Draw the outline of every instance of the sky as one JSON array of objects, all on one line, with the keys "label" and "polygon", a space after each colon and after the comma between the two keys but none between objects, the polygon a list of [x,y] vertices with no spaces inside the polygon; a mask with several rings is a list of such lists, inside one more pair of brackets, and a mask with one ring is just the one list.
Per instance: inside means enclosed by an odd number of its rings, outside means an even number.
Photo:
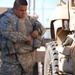
[{"label": "sky", "polygon": [[[51,7],[51,8],[56,6],[57,4],[58,2],[59,4],[59,0],[36,0],[37,4],[40,4],[45,3],[46,5],[46,7]],[[15,0],[0,0],[0,7],[12,7]],[[66,1],[68,0],[63,0]],[[34,0],[30,0],[32,1]],[[39,8],[39,5],[38,6]]]},{"label": "sky", "polygon": [[12,7],[15,0],[0,0],[0,7]]},{"label": "sky", "polygon": [[[0,0],[0,7],[12,7],[15,0]],[[50,5],[51,7],[51,5],[55,6],[58,1],[59,0],[35,0],[39,3],[36,4],[39,4],[43,2],[41,1],[46,2],[47,5],[46,6]],[[39,7],[39,6],[38,5],[38,7]]]}]

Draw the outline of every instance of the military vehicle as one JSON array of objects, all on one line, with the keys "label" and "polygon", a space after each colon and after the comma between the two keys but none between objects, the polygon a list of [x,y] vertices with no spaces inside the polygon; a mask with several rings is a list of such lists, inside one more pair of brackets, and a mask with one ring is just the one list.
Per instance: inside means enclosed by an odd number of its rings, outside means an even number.
[{"label": "military vehicle", "polygon": [[[53,11],[51,15],[50,25],[51,31],[50,29],[51,33],[51,41],[46,44],[46,50],[44,62],[44,75],[75,75],[74,70],[75,70],[74,67],[75,67],[74,60],[75,62],[74,58],[75,56],[74,51],[75,47],[74,49],[75,43],[74,45],[75,39],[75,0],[59,0],[60,2],[58,5]],[[63,46],[63,44],[66,40],[69,44]],[[65,39],[67,38],[70,40]]]}]

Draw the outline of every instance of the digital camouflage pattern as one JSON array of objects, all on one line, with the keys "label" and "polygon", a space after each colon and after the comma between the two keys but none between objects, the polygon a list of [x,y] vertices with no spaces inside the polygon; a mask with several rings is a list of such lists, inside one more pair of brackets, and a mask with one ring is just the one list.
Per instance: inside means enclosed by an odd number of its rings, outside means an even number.
[{"label": "digital camouflage pattern", "polygon": [[62,43],[63,46],[65,46],[65,50],[64,48],[65,51],[68,55],[67,56],[71,57],[73,65],[73,75],[75,75],[75,34],[74,33],[70,35],[71,34],[69,34]]},{"label": "digital camouflage pattern", "polygon": [[[4,14],[2,18],[1,16],[0,23],[0,28],[1,40],[1,44],[2,60],[2,75],[29,75],[33,74],[31,73],[33,69],[34,63],[35,65],[35,60],[33,55],[30,53],[34,51],[34,47],[32,46],[40,47],[38,46],[41,41],[39,40],[36,39],[38,38],[35,39],[32,38],[32,42],[29,44],[26,42],[27,38],[28,35],[32,35],[30,34],[34,31],[33,30],[37,29],[39,32],[39,36],[37,37],[40,37],[41,40],[41,36],[45,33],[45,29],[37,20],[33,19],[30,17],[26,15],[25,18],[21,19],[18,18],[11,9],[9,10],[5,13]],[[36,46],[37,41],[38,43]]]}]

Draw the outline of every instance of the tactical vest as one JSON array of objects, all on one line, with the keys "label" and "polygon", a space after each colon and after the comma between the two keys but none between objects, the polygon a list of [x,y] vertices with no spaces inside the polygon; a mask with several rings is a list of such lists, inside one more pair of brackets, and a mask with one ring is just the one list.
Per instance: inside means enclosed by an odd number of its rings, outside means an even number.
[{"label": "tactical vest", "polygon": [[[14,25],[13,29],[14,27],[14,31],[18,31],[18,30],[24,34],[25,36],[26,32],[25,30],[26,30],[25,24],[24,26],[23,22],[24,24],[23,20],[19,19],[12,13],[6,11],[6,12],[1,15],[1,17],[5,15],[13,22],[11,23],[15,23],[11,25]],[[34,43],[33,48],[36,48],[32,50],[34,50],[39,47],[41,46],[42,38],[43,37],[39,36],[35,39],[34,38]],[[28,21],[29,23],[30,21],[30,17],[29,16],[27,17],[26,15],[26,17]],[[10,54],[15,52],[14,49],[12,48],[13,50],[8,52],[10,52]],[[9,44],[12,42],[8,41],[8,48],[9,46]],[[16,23],[19,21],[19,24]],[[20,23],[21,20],[21,25]],[[31,23],[31,25],[32,25],[32,24]],[[32,45],[31,44],[31,46],[32,46]],[[9,49],[9,50],[10,50],[11,49]],[[10,48],[11,48],[11,47],[10,47]]]}]

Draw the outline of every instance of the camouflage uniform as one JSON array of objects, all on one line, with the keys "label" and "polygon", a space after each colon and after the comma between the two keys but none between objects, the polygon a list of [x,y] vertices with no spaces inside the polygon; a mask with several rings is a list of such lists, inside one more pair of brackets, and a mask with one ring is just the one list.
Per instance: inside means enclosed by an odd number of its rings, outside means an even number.
[{"label": "camouflage uniform", "polygon": [[75,75],[75,33],[71,34],[70,36],[70,34],[63,40],[62,44],[64,47],[64,51],[63,51],[65,55],[66,52],[67,55],[66,56],[68,57],[68,61],[70,59],[72,59],[72,64],[73,68],[72,66],[73,70],[73,75]]},{"label": "camouflage uniform", "polygon": [[[23,19],[18,18],[14,13],[13,10],[9,9],[11,10],[9,10],[5,13],[4,14],[2,18],[1,16],[0,23],[0,32],[2,37],[1,38],[1,42],[2,40],[1,44],[2,60],[2,75],[31,75],[33,70],[33,67],[35,63],[35,61],[34,56],[30,53],[34,51],[33,49],[33,45],[35,46],[36,44],[34,43],[38,42],[37,39],[37,38],[33,40],[33,39],[32,37],[32,41],[29,45],[26,41],[27,40],[27,36],[31,35],[32,31],[37,29],[39,33],[39,34],[38,38],[39,37],[43,35],[45,31],[44,31],[45,29],[44,28],[37,20],[33,19],[30,17],[26,15]],[[39,46],[39,43],[38,44]]]}]

